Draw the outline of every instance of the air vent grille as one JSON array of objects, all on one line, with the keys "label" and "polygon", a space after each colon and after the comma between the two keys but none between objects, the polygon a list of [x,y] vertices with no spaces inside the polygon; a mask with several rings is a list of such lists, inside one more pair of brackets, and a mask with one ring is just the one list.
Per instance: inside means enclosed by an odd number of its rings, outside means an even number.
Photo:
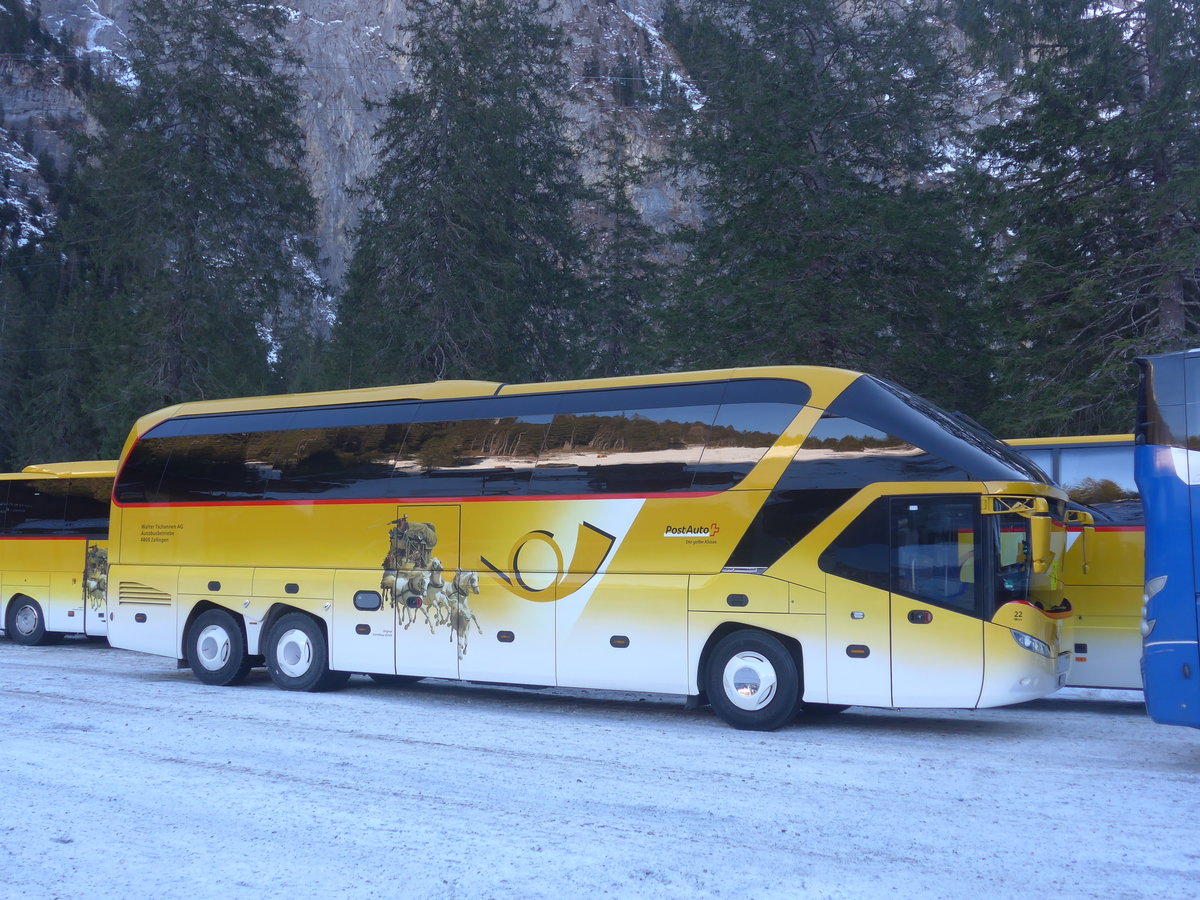
[{"label": "air vent grille", "polygon": [[134,582],[119,582],[118,595],[120,604],[170,605],[173,599],[171,595],[143,584]]}]

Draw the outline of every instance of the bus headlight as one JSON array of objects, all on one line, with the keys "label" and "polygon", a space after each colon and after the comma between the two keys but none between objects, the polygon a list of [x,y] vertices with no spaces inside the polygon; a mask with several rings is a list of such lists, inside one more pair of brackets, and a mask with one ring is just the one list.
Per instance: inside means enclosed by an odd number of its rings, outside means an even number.
[{"label": "bus headlight", "polygon": [[1052,658],[1050,646],[1045,642],[1032,636],[1011,628],[1010,631],[1016,643],[1026,650],[1037,653],[1047,658]]}]

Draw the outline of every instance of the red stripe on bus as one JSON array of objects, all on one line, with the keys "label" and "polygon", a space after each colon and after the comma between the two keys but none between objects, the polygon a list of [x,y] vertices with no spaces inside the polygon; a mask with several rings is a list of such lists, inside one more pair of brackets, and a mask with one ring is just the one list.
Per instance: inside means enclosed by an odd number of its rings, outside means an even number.
[{"label": "red stripe on bus", "polygon": [[521,502],[608,500],[643,500],[665,498],[702,498],[720,495],[722,491],[702,492],[677,492],[646,494],[529,495],[514,496],[393,498],[306,500],[241,500],[152,503],[121,503],[114,499],[113,504],[121,508],[187,508],[222,507],[234,505],[255,506],[291,506],[380,504],[415,505],[486,502]]},{"label": "red stripe on bus", "polygon": [[16,540],[20,541],[35,540],[107,540],[98,536],[76,535],[13,535],[11,536],[0,536],[0,541],[7,540]]}]

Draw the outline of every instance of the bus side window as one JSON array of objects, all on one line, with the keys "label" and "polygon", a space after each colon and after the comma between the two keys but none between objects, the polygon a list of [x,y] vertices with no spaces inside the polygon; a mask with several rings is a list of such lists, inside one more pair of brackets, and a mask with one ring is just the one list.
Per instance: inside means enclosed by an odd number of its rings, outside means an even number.
[{"label": "bus side window", "polygon": [[9,501],[6,516],[6,532],[13,535],[46,535],[66,533],[68,529],[66,519],[66,497],[63,484],[53,479],[41,479],[34,481],[13,483],[10,487]]},{"label": "bus side window", "polygon": [[299,429],[284,432],[255,435],[259,439],[269,439],[273,444],[260,455],[274,460],[266,472],[265,499],[286,500],[313,496],[366,498],[388,496],[391,491],[394,462],[407,430],[406,424],[373,424]]},{"label": "bus side window", "polygon": [[544,447],[532,477],[531,492],[542,494],[571,494],[658,493],[690,490],[717,411],[721,383],[693,385],[673,385],[645,388],[626,388],[565,394],[546,434]]},{"label": "bus side window", "polygon": [[820,568],[827,573],[885,590],[890,590],[889,499],[882,498],[875,501],[844,529],[822,554],[819,560]]},{"label": "bus side window", "polygon": [[176,502],[251,499],[261,499],[271,461],[253,458],[249,443],[250,433],[184,435],[165,439],[170,443],[170,450],[160,488],[160,502]]},{"label": "bus side window", "polygon": [[108,532],[109,512],[109,498],[112,488],[112,480],[105,478],[79,478],[67,481],[65,518],[71,533],[95,537],[106,537]]},{"label": "bus side window", "polygon": [[741,482],[774,444],[807,403],[811,395],[808,386],[800,383],[758,379],[731,382],[726,386],[699,463],[694,485],[698,488],[724,490]]},{"label": "bus side window", "polygon": [[972,613],[977,611],[975,570],[977,565],[976,545],[980,526],[978,503],[960,498],[897,498],[893,503],[893,534],[894,548],[893,590],[914,598]]}]

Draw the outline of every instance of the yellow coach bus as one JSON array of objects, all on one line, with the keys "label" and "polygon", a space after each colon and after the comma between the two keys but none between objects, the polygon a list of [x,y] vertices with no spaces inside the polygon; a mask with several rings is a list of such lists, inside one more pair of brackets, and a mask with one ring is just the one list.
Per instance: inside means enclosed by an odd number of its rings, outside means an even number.
[{"label": "yellow coach bus", "polygon": [[182,404],[141,418],[125,444],[113,499],[109,639],[116,646],[172,657],[209,684],[235,684],[260,663],[283,689],[324,690],[362,672],[388,684],[422,677],[679,694],[708,704],[736,728],[773,729],[800,714],[856,706],[981,708],[1041,697],[1059,688],[1066,663],[1058,639],[1061,586],[1055,575],[1065,544],[1065,495],[1015,451],[891,383],[849,371],[810,367],[769,367],[543,384],[454,382]]},{"label": "yellow coach bus", "polygon": [[111,492],[117,463],[112,460],[33,465],[18,473],[0,475],[0,620],[12,641],[28,645],[46,644],[69,634],[104,636],[107,632],[106,596],[107,544]]},{"label": "yellow coach bus", "polygon": [[1145,532],[1142,502],[1134,478],[1134,436],[1126,434],[1022,439],[1007,441],[1046,471],[1066,491],[1072,504],[1093,513],[1094,528],[1070,527],[1063,570],[1064,592],[1073,609],[1071,618],[1065,622],[1064,645],[1073,654],[1066,684],[1072,686],[1129,689],[1141,689],[1142,638],[1140,631],[1144,590]]}]

